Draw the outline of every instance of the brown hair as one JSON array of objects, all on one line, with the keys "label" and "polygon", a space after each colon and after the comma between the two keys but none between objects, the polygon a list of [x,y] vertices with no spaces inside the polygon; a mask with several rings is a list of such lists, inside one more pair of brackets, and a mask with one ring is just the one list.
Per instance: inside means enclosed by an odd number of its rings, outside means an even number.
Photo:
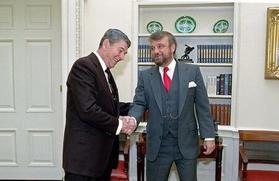
[{"label": "brown hair", "polygon": [[149,42],[153,41],[157,41],[163,39],[161,38],[167,37],[169,42],[169,46],[170,45],[174,44],[175,45],[175,49],[173,53],[175,55],[176,50],[177,46],[177,43],[175,37],[170,33],[166,31],[158,31],[153,33],[152,33],[149,38]]}]

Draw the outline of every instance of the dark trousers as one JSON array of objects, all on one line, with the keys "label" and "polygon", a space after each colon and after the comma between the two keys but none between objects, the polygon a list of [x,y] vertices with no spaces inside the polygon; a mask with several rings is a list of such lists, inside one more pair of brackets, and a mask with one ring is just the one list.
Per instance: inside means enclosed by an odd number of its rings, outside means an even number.
[{"label": "dark trousers", "polygon": [[[104,175],[102,175],[98,177],[93,177],[82,175],[72,173],[68,172],[65,169],[65,175],[64,180],[67,181],[110,181],[110,179],[112,171],[113,165],[113,161],[112,161],[114,156],[113,153],[112,153],[110,157],[110,160],[103,174]],[[118,144],[118,142],[115,143]],[[118,141],[118,136],[117,139]]]},{"label": "dark trousers", "polygon": [[157,157],[155,161],[151,161],[153,162],[147,160],[147,166],[146,171],[147,181],[167,181],[169,176],[170,170],[173,163],[175,163],[178,173],[179,177],[181,181],[197,181],[197,159],[184,159],[182,155],[179,150],[177,138],[172,136],[172,134],[169,134],[165,137],[163,137],[159,152]]},{"label": "dark trousers", "polygon": [[67,172],[65,174],[64,180],[67,181],[110,181],[111,170],[110,172],[105,174],[100,177],[94,177],[86,176],[75,174],[74,174]]}]

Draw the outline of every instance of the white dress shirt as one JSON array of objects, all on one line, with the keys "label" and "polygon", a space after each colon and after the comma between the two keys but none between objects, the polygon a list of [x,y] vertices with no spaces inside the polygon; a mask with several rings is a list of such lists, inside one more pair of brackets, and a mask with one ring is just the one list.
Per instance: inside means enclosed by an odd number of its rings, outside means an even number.
[{"label": "white dress shirt", "polygon": [[[96,55],[100,63],[104,73],[107,81],[109,85],[108,79],[108,76],[106,72],[104,71],[108,68],[107,67],[104,61],[99,54],[95,51],[93,53]],[[122,120],[118,119],[119,121],[118,127],[116,131],[116,135],[118,135],[120,132],[122,128],[123,124]]]}]

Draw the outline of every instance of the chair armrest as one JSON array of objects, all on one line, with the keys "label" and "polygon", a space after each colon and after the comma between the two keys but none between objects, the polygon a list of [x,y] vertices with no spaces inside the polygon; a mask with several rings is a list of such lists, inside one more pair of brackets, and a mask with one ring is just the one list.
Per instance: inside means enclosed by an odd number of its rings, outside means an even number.
[{"label": "chair armrest", "polygon": [[248,158],[246,152],[241,144],[239,147],[239,169],[238,174],[240,181],[246,180],[247,176],[247,172]]},{"label": "chair armrest", "polygon": [[239,149],[239,155],[242,160],[243,164],[246,164],[247,166],[248,162],[248,158],[246,152],[242,146],[240,146]]}]

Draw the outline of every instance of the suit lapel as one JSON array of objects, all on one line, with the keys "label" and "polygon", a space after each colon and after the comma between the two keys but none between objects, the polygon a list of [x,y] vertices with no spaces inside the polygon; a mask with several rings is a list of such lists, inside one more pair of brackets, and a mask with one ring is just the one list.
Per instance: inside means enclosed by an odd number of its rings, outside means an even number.
[{"label": "suit lapel", "polygon": [[104,71],[103,71],[100,63],[97,57],[94,53],[92,53],[89,55],[89,59],[90,58],[92,63],[96,68],[96,77],[97,75],[100,81],[98,82],[102,85],[101,86],[105,88],[104,91],[105,89],[105,91],[108,95],[111,94],[108,82],[107,82]]},{"label": "suit lapel", "polygon": [[[105,74],[98,59],[96,55],[93,53],[92,52],[89,56],[91,60],[91,61],[96,67],[96,73],[99,79],[100,79],[99,83],[102,85],[100,86],[105,88],[104,90],[111,98],[113,104],[114,102],[113,97],[110,90],[108,81],[107,80],[105,76]],[[119,104],[118,105],[119,100],[118,95],[118,91],[114,78],[112,78],[112,85],[116,95],[115,94],[116,98],[115,102],[116,101],[117,102],[115,107],[117,111],[118,110]]]},{"label": "suit lapel", "polygon": [[179,117],[181,113],[186,100],[188,88],[189,76],[189,71],[187,67],[187,65],[185,65],[179,62],[177,62],[176,68],[178,69],[179,79],[179,104],[178,111],[178,115]]},{"label": "suit lapel", "polygon": [[160,87],[162,83],[162,81],[158,68],[158,66],[157,66],[153,68],[150,73],[150,83],[153,93],[154,96],[157,104],[160,110],[160,111],[162,115],[162,95],[161,95],[162,93]]}]

